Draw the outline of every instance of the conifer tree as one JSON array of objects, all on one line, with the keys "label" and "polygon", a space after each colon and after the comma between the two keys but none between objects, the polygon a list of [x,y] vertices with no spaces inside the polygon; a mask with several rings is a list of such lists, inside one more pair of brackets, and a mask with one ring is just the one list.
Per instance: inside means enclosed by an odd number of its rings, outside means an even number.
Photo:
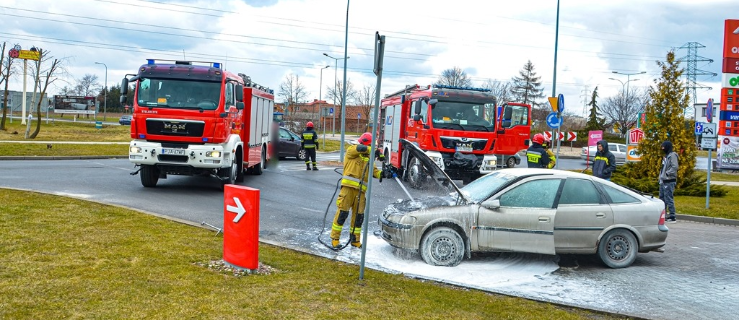
[{"label": "conifer tree", "polygon": [[602,130],[605,124],[605,118],[598,118],[598,107],[597,103],[598,93],[598,86],[593,91],[591,97],[591,101],[587,104],[590,108],[590,112],[588,118],[585,128],[583,129],[585,132],[593,130]]},{"label": "conifer tree", "polygon": [[520,76],[512,78],[510,91],[513,96],[513,101],[528,104],[534,105],[536,108],[543,109],[544,105],[541,101],[544,97],[543,89],[540,75],[539,77],[534,70],[534,66],[530,60],[529,60],[519,72]]},{"label": "conifer tree", "polygon": [[684,116],[684,108],[690,104],[690,98],[684,84],[680,79],[685,69],[680,68],[672,50],[666,55],[666,61],[657,61],[658,65],[662,70],[660,79],[654,79],[655,85],[649,88],[650,101],[645,107],[646,121],[644,127],[645,135],[643,140],[639,143],[638,148],[641,155],[641,160],[638,164],[639,172],[652,179],[657,180],[660,172],[664,155],[661,149],[661,144],[667,140],[671,141],[679,158],[679,167],[677,177],[677,187],[682,185],[693,176],[696,152],[692,128],[692,120],[690,126],[686,126],[686,120]]}]

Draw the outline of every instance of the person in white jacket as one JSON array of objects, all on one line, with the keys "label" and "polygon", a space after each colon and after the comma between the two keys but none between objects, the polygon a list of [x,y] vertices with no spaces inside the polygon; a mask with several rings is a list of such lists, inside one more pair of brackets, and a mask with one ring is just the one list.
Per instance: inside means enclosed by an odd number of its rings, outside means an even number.
[{"label": "person in white jacket", "polygon": [[673,144],[669,141],[664,141],[661,146],[661,148],[665,155],[662,162],[662,168],[659,177],[659,198],[664,201],[668,214],[666,220],[673,223],[676,222],[676,217],[673,194],[676,185],[678,166],[678,155],[673,150]]}]

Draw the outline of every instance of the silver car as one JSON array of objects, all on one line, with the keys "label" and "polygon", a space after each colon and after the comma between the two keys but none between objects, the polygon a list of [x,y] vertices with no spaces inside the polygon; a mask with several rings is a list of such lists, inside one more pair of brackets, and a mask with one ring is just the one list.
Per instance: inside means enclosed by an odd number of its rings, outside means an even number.
[{"label": "silver car", "polygon": [[[608,145],[610,151],[614,154],[616,161],[618,165],[626,163],[626,155],[628,152],[626,144],[613,143],[609,142]],[[582,147],[581,152],[581,159],[586,161],[593,162],[597,151],[597,146],[590,146],[588,147]]]},{"label": "silver car", "polygon": [[566,171],[528,168],[502,169],[482,177],[460,189],[450,180],[443,180],[444,173],[414,145],[403,140],[403,147],[421,159],[426,170],[434,175],[434,180],[451,190],[448,196],[413,200],[405,200],[389,205],[379,217],[382,238],[395,247],[419,252],[426,264],[441,266],[455,266],[474,252],[523,252],[547,254],[597,254],[607,267],[616,268],[627,267],[633,263],[638,252],[660,251],[665,244],[668,232],[665,222],[664,204],[661,200],[638,193],[608,181],[588,175]]}]

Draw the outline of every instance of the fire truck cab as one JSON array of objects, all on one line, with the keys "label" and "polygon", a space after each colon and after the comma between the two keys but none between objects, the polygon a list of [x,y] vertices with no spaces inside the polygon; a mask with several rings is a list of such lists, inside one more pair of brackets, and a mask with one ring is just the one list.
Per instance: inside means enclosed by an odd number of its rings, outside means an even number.
[{"label": "fire truck cab", "polygon": [[450,178],[468,183],[481,176],[496,170],[498,156],[510,156],[527,147],[530,131],[530,105],[509,102],[498,106],[496,98],[486,89],[437,85],[424,87],[411,85],[402,90],[388,95],[381,101],[379,134],[382,150],[390,165],[394,166],[413,187],[418,188],[423,186],[428,176],[419,161],[405,153],[398,139],[405,139],[419,146]]},{"label": "fire truck cab", "polygon": [[121,103],[125,103],[129,83],[134,81],[133,115],[131,123],[131,142],[129,146],[129,160],[141,169],[132,174],[140,174],[143,187],[154,187],[159,179],[164,179],[169,175],[209,175],[220,179],[223,184],[242,182],[244,173],[261,174],[267,164],[274,99],[273,91],[254,83],[248,76],[223,70],[220,63],[206,62],[160,60],[148,59],[147,64],[141,66],[136,74],[126,75],[121,84]]}]

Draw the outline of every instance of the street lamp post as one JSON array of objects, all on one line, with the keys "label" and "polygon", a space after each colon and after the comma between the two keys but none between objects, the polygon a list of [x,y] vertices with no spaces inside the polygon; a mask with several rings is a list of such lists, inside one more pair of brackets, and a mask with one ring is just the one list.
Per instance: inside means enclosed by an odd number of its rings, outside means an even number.
[{"label": "street lamp post", "polygon": [[[634,75],[643,74],[647,73],[645,72],[647,71],[643,71],[635,73],[624,73],[616,71],[612,71],[612,73],[616,74],[627,75],[626,88],[627,92],[626,90],[625,98],[626,96],[628,99],[629,89],[629,82],[632,81],[638,81],[639,79],[630,80],[630,76]],[[616,80],[617,79],[609,78],[610,79]],[[623,81],[622,84],[623,86]]]},{"label": "street lamp post", "polygon": [[106,121],[107,109],[107,66],[105,63],[97,62],[94,63],[96,64],[100,64],[104,65],[106,71],[105,76],[104,103],[104,121]]},{"label": "street lamp post", "polygon": [[[350,57],[342,58],[335,58],[325,53],[322,54],[327,57],[335,60],[335,70],[334,91],[334,105],[333,103],[334,109],[336,106],[336,90],[337,74],[338,60],[342,60],[347,59]],[[336,110],[334,110],[333,116],[332,131],[332,136],[335,136],[335,126]]]},{"label": "street lamp post", "polygon": [[[328,65],[320,69],[319,91],[319,116],[322,109],[322,102],[321,104],[322,98],[322,73],[325,69],[331,67]],[[321,126],[322,126],[323,132],[323,145],[325,149],[325,134],[326,130],[325,125],[325,118],[324,120],[322,116],[319,118],[323,119]]]}]

